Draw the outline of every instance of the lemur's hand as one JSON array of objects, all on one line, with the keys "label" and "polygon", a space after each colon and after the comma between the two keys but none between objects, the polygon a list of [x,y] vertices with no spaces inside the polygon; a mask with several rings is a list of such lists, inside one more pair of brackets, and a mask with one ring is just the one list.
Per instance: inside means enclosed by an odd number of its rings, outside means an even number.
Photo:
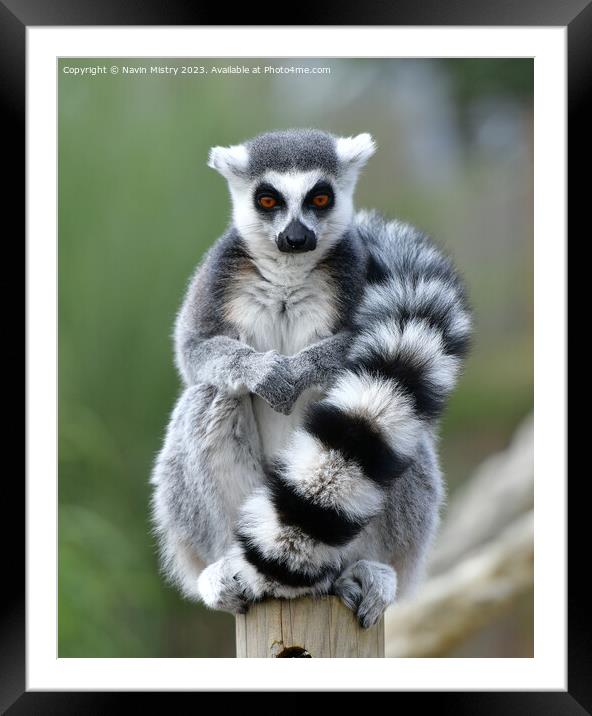
[{"label": "lemur's hand", "polygon": [[322,340],[302,350],[290,359],[299,393],[308,388],[315,386],[325,387],[339,370],[343,369],[351,339],[350,333],[345,331]]},{"label": "lemur's hand", "polygon": [[246,384],[250,392],[264,399],[275,411],[286,415],[290,413],[301,391],[297,383],[289,358],[274,351],[250,355],[249,363],[246,373]]}]

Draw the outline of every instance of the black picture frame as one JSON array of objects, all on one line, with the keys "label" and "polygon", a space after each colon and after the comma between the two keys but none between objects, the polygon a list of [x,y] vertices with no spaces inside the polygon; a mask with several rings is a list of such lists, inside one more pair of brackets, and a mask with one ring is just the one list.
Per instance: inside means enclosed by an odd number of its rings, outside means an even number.
[{"label": "black picture frame", "polygon": [[[586,111],[585,96],[592,72],[592,0],[527,0],[511,3],[501,0],[405,0],[388,4],[379,0],[366,0],[361,8],[348,0],[308,8],[306,2],[291,9],[291,25],[315,25],[566,26],[568,33],[568,104],[570,197],[567,206],[572,227],[588,208],[589,180],[580,179],[589,175],[589,115]],[[3,193],[6,210],[25,225],[25,162],[25,90],[26,30],[27,26],[196,25],[225,25],[229,10],[218,5],[177,0],[145,0],[141,3],[109,0],[0,0],[0,91],[4,136],[4,176],[9,179]],[[587,545],[586,520],[578,518],[577,510],[583,507],[584,474],[570,486],[568,536],[571,547],[568,559],[568,692],[453,692],[412,694],[426,699],[436,697],[438,710],[445,713],[485,715],[518,712],[524,714],[584,714],[592,711],[592,639],[589,625],[588,588],[579,582],[587,579],[587,570],[582,571],[578,545]],[[6,601],[0,616],[0,711],[12,714],[73,714],[102,713],[131,704],[140,694],[103,692],[25,692],[25,632],[24,547],[17,548],[17,535],[24,535],[24,513],[15,506],[24,504],[24,486],[13,478],[4,482],[4,505],[11,505],[11,522],[4,520],[3,591]],[[250,5],[232,10],[234,25],[263,25]],[[151,707],[170,706],[171,694],[150,693]],[[397,704],[409,694],[397,693]],[[187,699],[187,693],[174,696]]]}]

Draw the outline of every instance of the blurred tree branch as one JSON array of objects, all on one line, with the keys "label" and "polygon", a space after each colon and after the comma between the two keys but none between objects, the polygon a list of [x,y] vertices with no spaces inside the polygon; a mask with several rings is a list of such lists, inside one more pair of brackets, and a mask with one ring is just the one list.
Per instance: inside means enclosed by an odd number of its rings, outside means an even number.
[{"label": "blurred tree branch", "polygon": [[530,417],[520,427],[508,449],[487,459],[463,488],[459,489],[452,500],[428,569],[429,578],[413,597],[393,606],[386,614],[386,657],[417,657],[442,656],[492,621],[533,585],[533,424]]}]

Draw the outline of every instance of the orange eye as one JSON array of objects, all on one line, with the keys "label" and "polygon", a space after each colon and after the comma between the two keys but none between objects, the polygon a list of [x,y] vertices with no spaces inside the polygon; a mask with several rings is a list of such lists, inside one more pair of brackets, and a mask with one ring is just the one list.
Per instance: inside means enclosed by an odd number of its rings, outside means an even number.
[{"label": "orange eye", "polygon": [[327,207],[330,201],[330,198],[328,194],[318,194],[313,197],[312,200],[313,205],[318,208],[323,208]]},{"label": "orange eye", "polygon": [[275,207],[278,203],[277,199],[271,196],[267,195],[268,196],[263,196],[259,197],[258,202],[260,206],[266,209],[271,209]]}]

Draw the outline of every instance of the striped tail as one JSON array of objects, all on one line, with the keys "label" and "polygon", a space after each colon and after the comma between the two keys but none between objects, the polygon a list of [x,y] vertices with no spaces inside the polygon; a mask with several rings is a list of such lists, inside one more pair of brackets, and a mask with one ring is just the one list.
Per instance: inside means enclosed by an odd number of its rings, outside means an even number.
[{"label": "striped tail", "polygon": [[383,507],[386,489],[413,461],[422,432],[440,416],[457,377],[470,340],[470,317],[462,285],[449,259],[443,256],[426,237],[405,224],[384,222],[374,215],[364,217],[358,229],[370,252],[367,288],[354,320],[354,337],[345,369],[339,374],[325,399],[310,406],[303,425],[267,474],[268,482],[247,501],[237,530],[245,561],[262,576],[277,583],[276,596],[291,596],[303,591],[326,591],[341,568],[348,545]]}]

